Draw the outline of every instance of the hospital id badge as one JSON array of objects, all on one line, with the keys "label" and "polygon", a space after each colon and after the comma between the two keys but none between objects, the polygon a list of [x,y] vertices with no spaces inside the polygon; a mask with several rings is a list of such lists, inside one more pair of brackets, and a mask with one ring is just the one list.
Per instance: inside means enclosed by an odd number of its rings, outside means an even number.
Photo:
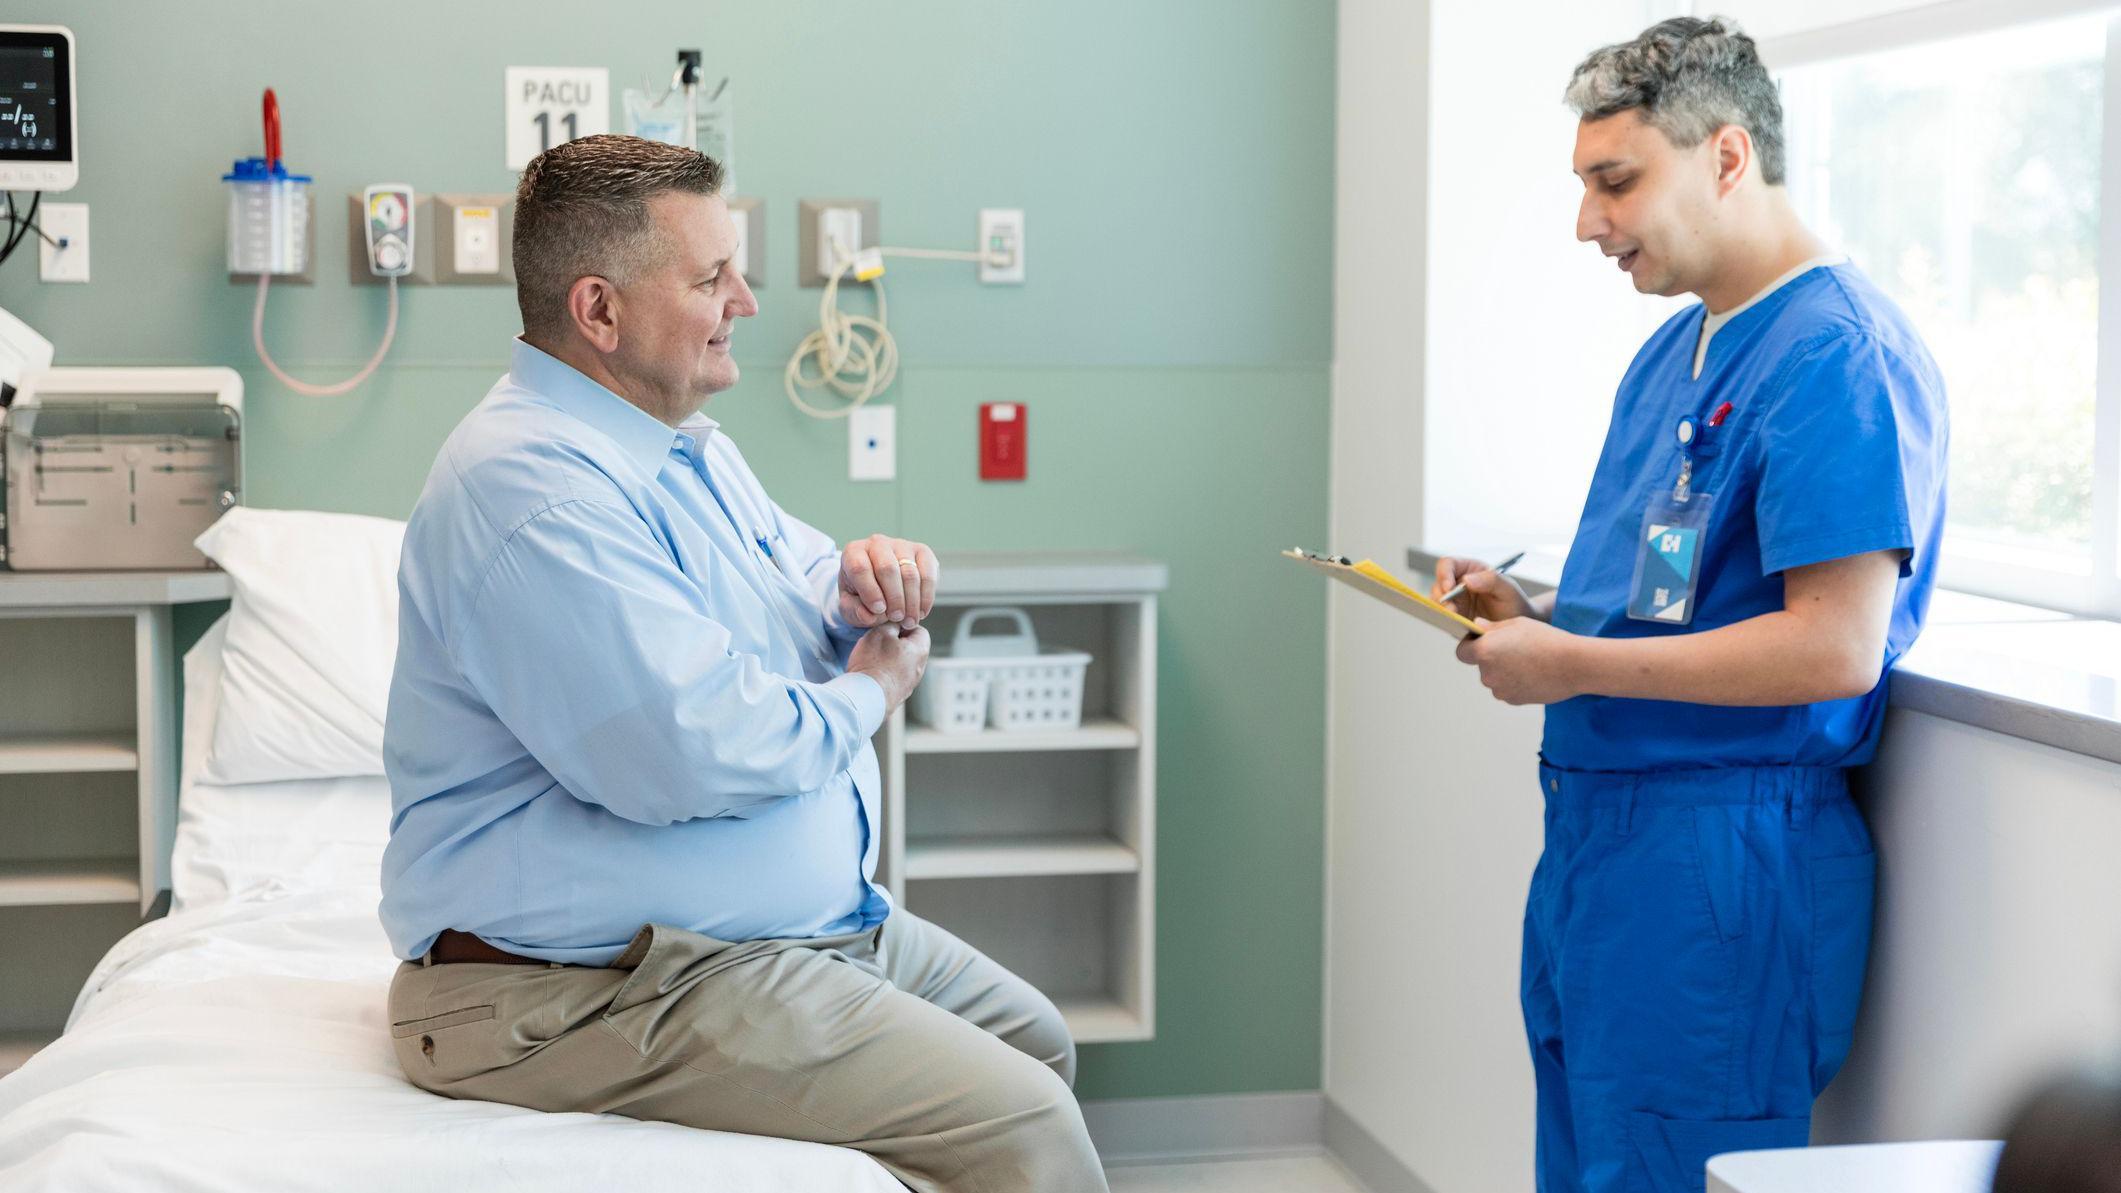
[{"label": "hospital id badge", "polygon": [[1646,510],[1638,536],[1637,553],[1627,612],[1630,619],[1677,626],[1689,625],[1695,610],[1695,598],[1713,495],[1696,491],[1681,502],[1673,493],[1660,489]]}]

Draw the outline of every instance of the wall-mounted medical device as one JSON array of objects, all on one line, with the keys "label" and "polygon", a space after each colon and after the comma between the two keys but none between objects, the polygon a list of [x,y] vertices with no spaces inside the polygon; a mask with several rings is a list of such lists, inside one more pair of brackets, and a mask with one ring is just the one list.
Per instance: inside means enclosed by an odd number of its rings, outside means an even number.
[{"label": "wall-mounted medical device", "polygon": [[0,191],[66,191],[78,182],[78,124],[75,100],[75,61],[73,33],[62,26],[0,24]]},{"label": "wall-mounted medical device", "polygon": [[229,186],[229,271],[233,278],[256,275],[257,293],[252,316],[252,343],[261,363],[282,385],[308,396],[336,396],[350,391],[371,376],[384,358],[394,338],[399,309],[398,280],[412,272],[415,264],[416,196],[405,184],[378,184],[365,188],[357,204],[355,237],[363,246],[363,259],[369,273],[388,287],[388,312],[382,340],[368,363],[351,377],[323,386],[292,378],[272,357],[264,341],[265,312],[272,279],[277,274],[304,275],[309,267],[310,219],[309,176],[288,173],[283,160],[280,110],[274,90],[265,89],[261,105],[264,156],[239,160],[222,178]]},{"label": "wall-mounted medical device", "polygon": [[263,156],[238,159],[221,179],[228,185],[227,270],[232,275],[303,275],[308,272],[311,238],[310,176],[289,172],[282,157],[280,112],[273,90],[267,89],[262,98]]},{"label": "wall-mounted medical device", "polygon": [[410,186],[403,184],[374,184],[363,189],[363,205],[366,215],[364,225],[369,270],[376,277],[394,278],[403,277],[411,272],[414,255],[414,192]]},{"label": "wall-mounted medical device", "polygon": [[15,571],[207,568],[212,565],[191,543],[227,509],[240,502],[242,491],[242,380],[226,367],[59,367],[26,376],[0,423],[0,560]]}]

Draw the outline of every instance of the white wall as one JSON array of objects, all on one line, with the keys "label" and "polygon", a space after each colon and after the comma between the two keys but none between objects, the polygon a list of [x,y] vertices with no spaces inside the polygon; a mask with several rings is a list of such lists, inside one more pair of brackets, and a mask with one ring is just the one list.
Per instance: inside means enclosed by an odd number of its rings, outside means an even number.
[{"label": "white wall", "polygon": [[1506,19],[1495,8],[1458,1],[1435,5],[1430,77],[1425,438],[1423,456],[1424,544],[1440,551],[1494,558],[1526,546],[1565,545],[1573,534],[1619,381],[1642,341],[1680,302],[1640,297],[1613,263],[1574,237],[1582,185],[1570,170],[1576,119],[1560,100],[1571,71],[1591,49],[1633,36],[1676,6],[1635,0],[1539,6],[1537,19]]},{"label": "white wall", "polygon": [[1993,1137],[2026,1085],[2065,1065],[2121,1056],[2121,766],[1916,713],[1891,713],[1879,762],[1864,778],[1863,801],[1881,857],[1876,932],[1865,998],[1851,1060],[1816,1109],[1815,1141],[1825,1143],[1951,1137]]},{"label": "white wall", "polygon": [[[1638,0],[1544,6],[1532,21],[1452,0],[1341,0],[1339,37],[1332,548],[1398,566],[1413,543],[1483,551],[1535,531],[1565,540],[1572,529],[1620,372],[1647,329],[1624,278],[1573,237],[1576,184],[1568,169],[1574,122],[1558,100],[1571,68],[1592,47],[1628,36],[1667,12]],[[1355,594],[1335,592],[1329,610],[1330,696],[1325,1094],[1437,1193],[1474,1193],[1531,1186],[1533,1090],[1515,995],[1522,903],[1541,835],[1535,769],[1540,714],[1495,705],[1436,635]],[[1564,502],[1550,496],[1554,475],[1575,488]]]}]

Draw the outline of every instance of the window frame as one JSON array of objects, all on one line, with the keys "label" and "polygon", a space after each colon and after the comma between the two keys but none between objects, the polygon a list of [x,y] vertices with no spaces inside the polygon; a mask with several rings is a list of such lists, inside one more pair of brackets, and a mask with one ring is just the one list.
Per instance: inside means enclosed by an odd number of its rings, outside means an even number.
[{"label": "window frame", "polygon": [[[1947,535],[1936,578],[1943,588],[2092,616],[2121,619],[2121,9],[2111,0],[1949,0],[1938,3],[1763,40],[1759,51],[1776,76],[1789,69],[1817,66],[2010,28],[2104,14],[2106,35],[2100,139],[2099,285],[2094,380],[2093,482],[2088,573],[2041,564],[2036,552]],[[2106,271],[2110,262],[2115,273],[2110,288]]]}]

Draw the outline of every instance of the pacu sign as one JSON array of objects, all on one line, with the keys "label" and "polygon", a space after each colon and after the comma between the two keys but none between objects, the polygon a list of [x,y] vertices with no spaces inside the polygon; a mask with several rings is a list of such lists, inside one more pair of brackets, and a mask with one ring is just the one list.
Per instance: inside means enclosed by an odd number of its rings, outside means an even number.
[{"label": "pacu sign", "polygon": [[505,69],[505,140],[507,169],[521,170],[532,158],[552,146],[584,136],[610,131],[609,78],[606,68],[510,67]]}]

